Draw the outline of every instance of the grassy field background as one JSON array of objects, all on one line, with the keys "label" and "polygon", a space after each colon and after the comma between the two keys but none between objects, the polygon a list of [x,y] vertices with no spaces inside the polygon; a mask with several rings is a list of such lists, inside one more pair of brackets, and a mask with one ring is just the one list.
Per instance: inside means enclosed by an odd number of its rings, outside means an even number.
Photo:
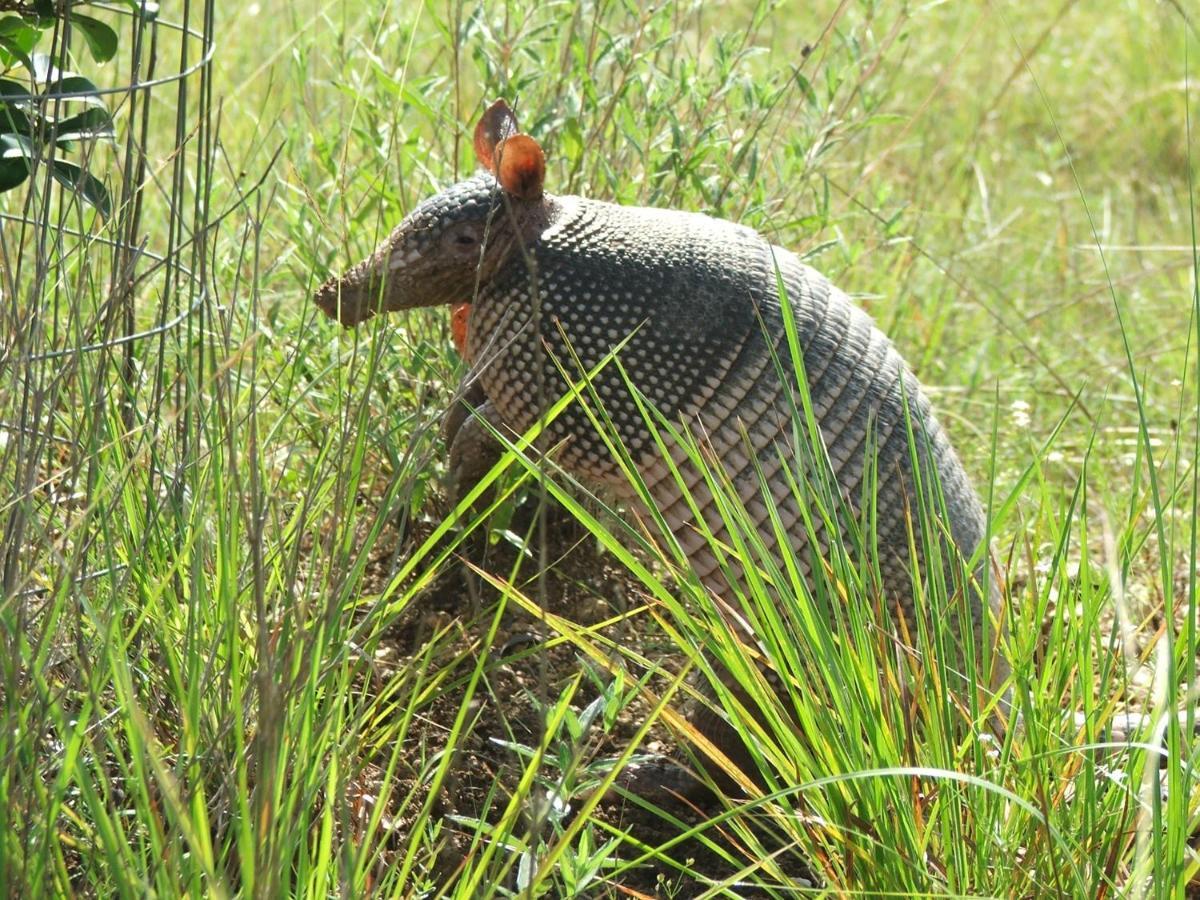
[{"label": "grassy field background", "polygon": [[[1196,86],[1200,15],[1176,2],[804,3],[370,3],[271,1],[222,5],[162,4],[162,22],[188,21],[193,39],[163,26],[139,48],[131,16],[93,9],[122,30],[119,56],[105,66],[78,65],[103,85],[187,68],[212,44],[212,66],[146,92],[108,96],[118,138],[87,157],[116,203],[107,220],[42,177],[1,197],[0,438],[0,880],[13,896],[638,896],[794,896],[793,856],[830,892],[1032,896],[1179,896],[1200,868],[1192,843],[1200,802],[1191,743],[1165,723],[1170,760],[1161,770],[1142,748],[1097,753],[1108,717],[1127,706],[1159,713],[1195,702],[1197,383]],[[447,514],[437,424],[458,376],[445,311],[418,311],[345,333],[311,305],[313,288],[361,257],[420,199],[474,170],[469,134],[484,100],[505,95],[548,154],[548,191],[706,212],[752,225],[821,269],[869,310],[917,371],[993,513],[994,546],[1012,592],[1014,684],[1027,725],[988,745],[962,736],[964,713],[932,692],[894,710],[880,697],[841,698],[834,658],[804,659],[817,733],[854,735],[815,752],[772,733],[795,790],[731,811],[718,827],[679,826],[725,869],[696,864],[694,851],[632,842],[596,808],[597,748],[624,748],[589,736],[619,720],[637,676],[597,688],[586,674],[542,673],[540,735],[508,738],[513,774],[471,810],[443,808],[491,677],[514,655],[495,644],[504,616],[548,602],[532,588],[454,610],[424,608],[465,529],[436,530]],[[603,669],[604,635],[561,609],[540,616],[540,638]],[[703,623],[673,616],[666,579],[616,577],[668,611],[664,658],[704,644]],[[510,502],[491,524],[493,545],[520,543],[514,527]],[[638,560],[610,546],[602,564],[626,571]],[[1087,710],[1086,728],[1063,723],[1061,710]],[[892,671],[866,648],[861,672]],[[621,620],[636,635],[652,631],[645,615]],[[584,528],[605,544],[603,521]]]}]

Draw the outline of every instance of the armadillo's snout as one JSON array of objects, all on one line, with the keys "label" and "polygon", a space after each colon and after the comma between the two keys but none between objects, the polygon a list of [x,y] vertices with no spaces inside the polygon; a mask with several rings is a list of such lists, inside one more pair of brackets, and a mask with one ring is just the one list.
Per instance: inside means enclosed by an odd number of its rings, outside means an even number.
[{"label": "armadillo's snout", "polygon": [[[381,311],[393,311],[453,303],[471,295],[476,285],[484,280],[481,267],[498,265],[512,245],[508,217],[499,215],[498,185],[491,174],[483,173],[426,200],[411,212],[369,258],[360,262],[340,277],[326,282],[315,294],[316,305],[348,327],[369,319]],[[521,203],[516,202],[516,214],[530,219],[530,240],[544,221],[540,202]]]},{"label": "armadillo's snout", "polygon": [[348,327],[370,319],[378,312],[405,309],[435,302],[425,297],[422,288],[429,280],[428,242],[420,231],[414,235],[410,222],[406,219],[371,256],[355,265],[339,278],[332,278],[323,284],[314,297],[316,304],[326,313]]},{"label": "armadillo's snout", "polygon": [[327,314],[349,327],[370,319],[380,311],[402,309],[411,305],[410,298],[413,274],[421,255],[419,246],[406,239],[406,231],[402,225],[371,256],[355,265],[339,278],[332,278],[324,283],[314,296],[315,303]]},{"label": "armadillo's snout", "polygon": [[334,277],[326,281],[313,296],[315,304],[332,318],[336,318],[343,326],[350,327],[369,319],[381,308],[384,282],[382,278],[375,277],[369,272],[359,272],[360,266],[340,278]]}]

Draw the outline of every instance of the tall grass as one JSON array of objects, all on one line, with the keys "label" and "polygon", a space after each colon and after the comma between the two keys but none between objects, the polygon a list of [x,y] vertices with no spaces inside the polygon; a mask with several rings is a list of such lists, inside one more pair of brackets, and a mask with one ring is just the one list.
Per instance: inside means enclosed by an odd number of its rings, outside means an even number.
[{"label": "tall grass", "polygon": [[[0,202],[0,881],[14,896],[622,896],[793,896],[801,871],[831,892],[1102,896],[1177,895],[1196,879],[1197,796],[1191,722],[1176,728],[1172,712],[1196,705],[1197,281],[1193,71],[1200,35],[1187,7],[1136,2],[1119,11],[1069,1],[1041,5],[672,3],[370,5],[347,1],[218,5],[184,0],[150,23],[111,9],[95,12],[121,29],[121,55],[102,73],[119,136],[85,161],[114,198],[108,219],[39,173]],[[948,673],[895,652],[885,611],[850,601],[831,619],[826,605],[872,575],[859,553],[832,551],[833,575],[814,596],[777,564],[713,469],[740,552],[765,567],[742,601],[762,625],[759,646],[728,630],[666,536],[581,499],[583,488],[539,464],[523,443],[505,456],[483,509],[445,504],[436,423],[457,375],[442,315],[419,312],[343,336],[306,302],[316,283],[364,254],[420,198],[470,169],[469,126],[485,96],[515,99],[523,125],[547,147],[551,191],[706,211],[754,225],[856,293],[917,369],[985,498],[1010,604],[1006,656],[1021,727],[989,732],[986,693],[959,704]],[[655,843],[599,811],[616,774],[603,757],[630,757],[659,721],[711,768],[704,743],[677,710],[698,676],[753,745],[756,772],[732,773],[752,797],[698,823],[649,809]],[[513,508],[544,489],[567,509],[631,597],[587,618],[563,609],[536,578],[539,536]],[[466,557],[478,575],[453,616],[426,607]],[[1108,746],[1112,717],[1130,705],[1151,715],[1131,745]],[[926,650],[953,639],[937,615],[912,636]],[[819,482],[796,485],[814,514],[836,515]],[[503,695],[507,670],[533,671],[528,699]],[[547,660],[574,651],[573,676],[552,683]],[[507,718],[503,701],[533,704],[538,726]],[[500,708],[501,734],[475,734],[481,710]],[[524,614],[539,643],[511,639],[508,622]],[[786,690],[767,689],[762,667],[774,668]],[[922,585],[934,610],[946,586]]]}]

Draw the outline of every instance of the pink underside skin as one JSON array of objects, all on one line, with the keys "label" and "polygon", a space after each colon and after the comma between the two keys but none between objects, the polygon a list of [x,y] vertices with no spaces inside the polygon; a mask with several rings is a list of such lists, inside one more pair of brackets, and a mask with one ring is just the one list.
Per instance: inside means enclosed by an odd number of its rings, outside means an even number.
[{"label": "pink underside skin", "polygon": [[467,333],[467,323],[470,310],[470,302],[454,303],[451,308],[451,335],[453,343],[461,356],[466,357]]}]

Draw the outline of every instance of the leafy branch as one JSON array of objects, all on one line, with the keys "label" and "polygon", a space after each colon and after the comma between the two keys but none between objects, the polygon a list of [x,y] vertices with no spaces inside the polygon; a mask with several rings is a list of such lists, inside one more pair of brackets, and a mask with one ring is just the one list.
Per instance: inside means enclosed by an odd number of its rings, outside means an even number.
[{"label": "leafy branch", "polygon": [[[14,190],[30,177],[40,161],[47,162],[52,177],[108,217],[112,211],[108,191],[102,183],[78,165],[59,158],[61,154],[75,152],[81,145],[115,137],[113,122],[96,86],[89,78],[68,70],[71,59],[63,32],[81,35],[93,64],[102,65],[115,57],[120,42],[116,30],[99,18],[76,11],[87,3],[47,0],[19,2],[0,0],[0,95],[0,192]],[[134,15],[152,19],[157,13],[157,4],[126,0]],[[38,51],[49,35],[52,46],[50,54]]]}]

